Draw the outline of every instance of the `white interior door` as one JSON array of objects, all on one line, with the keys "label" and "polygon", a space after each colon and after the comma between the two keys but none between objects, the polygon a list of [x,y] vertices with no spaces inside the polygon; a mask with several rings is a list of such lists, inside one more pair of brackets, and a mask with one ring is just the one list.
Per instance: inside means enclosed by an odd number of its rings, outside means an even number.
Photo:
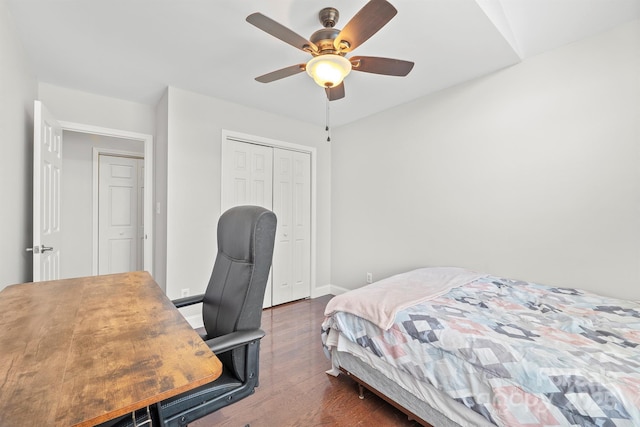
[{"label": "white interior door", "polygon": [[274,184],[273,201],[274,211],[278,217],[278,223],[273,265],[273,278],[272,301],[273,305],[310,297],[310,262],[311,258],[310,229],[310,154],[282,149],[274,148]]},{"label": "white interior door", "polygon": [[33,252],[33,281],[55,280],[59,278],[61,257],[60,196],[62,165],[62,127],[40,101],[34,101],[34,168],[33,191],[33,247],[26,249]]},{"label": "white interior door", "polygon": [[141,198],[139,194],[139,170],[142,159],[136,158],[99,155],[99,200],[98,237],[99,242],[98,251],[98,274],[108,274],[140,270],[143,257],[139,250],[144,235],[143,226],[139,224]]},{"label": "white interior door", "polygon": [[231,140],[225,140],[223,144],[222,161],[223,165],[222,212],[234,206],[243,205],[256,205],[272,210],[272,148],[264,146]]},{"label": "white interior door", "polygon": [[292,226],[294,233],[294,241],[292,258],[293,262],[292,274],[293,278],[293,284],[291,300],[311,297],[311,157],[309,153],[296,152],[292,151],[293,166],[292,211]]},{"label": "white interior door", "polygon": [[144,266],[145,261],[144,257],[145,245],[145,231],[144,210],[145,202],[144,204],[145,196],[145,174],[144,159],[137,159],[138,184],[137,201],[137,224],[138,228],[137,237],[138,244],[137,263],[136,271],[141,271],[145,269]]},{"label": "white interior door", "polygon": [[[272,171],[273,161],[272,148],[264,146],[225,139],[222,146],[222,213],[233,206],[244,205],[257,205],[272,210]],[[272,273],[266,285],[263,307],[272,307]]]}]

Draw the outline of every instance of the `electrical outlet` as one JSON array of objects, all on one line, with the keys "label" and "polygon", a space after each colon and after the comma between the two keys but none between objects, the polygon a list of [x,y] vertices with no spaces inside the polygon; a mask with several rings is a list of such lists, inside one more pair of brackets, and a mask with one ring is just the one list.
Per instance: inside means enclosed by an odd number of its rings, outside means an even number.
[{"label": "electrical outlet", "polygon": [[189,295],[189,288],[183,288],[181,291],[181,297],[188,297]]},{"label": "electrical outlet", "polygon": [[371,284],[373,281],[372,273],[368,272],[366,274],[366,282],[369,284]]}]

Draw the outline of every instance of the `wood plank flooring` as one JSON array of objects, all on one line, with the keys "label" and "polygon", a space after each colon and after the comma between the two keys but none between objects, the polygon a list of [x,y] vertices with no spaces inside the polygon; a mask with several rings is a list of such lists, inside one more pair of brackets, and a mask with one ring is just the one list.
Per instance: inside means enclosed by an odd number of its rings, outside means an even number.
[{"label": "wood plank flooring", "polygon": [[225,426],[243,427],[249,424],[253,427],[296,426],[375,426],[379,427],[394,426],[418,427],[417,423],[408,420],[406,416],[367,390],[364,401],[359,399],[357,385],[343,374],[336,378],[325,373],[331,366],[322,349],[320,334],[324,308],[331,296],[310,300],[304,300],[264,310],[261,325],[267,335],[261,341],[260,384],[255,394],[192,423],[191,427]]}]

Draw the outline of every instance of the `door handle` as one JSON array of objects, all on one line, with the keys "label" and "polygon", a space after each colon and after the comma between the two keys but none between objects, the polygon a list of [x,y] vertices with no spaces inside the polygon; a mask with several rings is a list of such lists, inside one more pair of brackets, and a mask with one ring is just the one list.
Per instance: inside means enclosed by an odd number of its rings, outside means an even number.
[{"label": "door handle", "polygon": [[26,248],[27,253],[28,252],[32,252],[36,254],[41,253],[43,253],[47,251],[53,251],[54,248],[53,247],[49,247],[42,245],[38,246],[37,246]]}]

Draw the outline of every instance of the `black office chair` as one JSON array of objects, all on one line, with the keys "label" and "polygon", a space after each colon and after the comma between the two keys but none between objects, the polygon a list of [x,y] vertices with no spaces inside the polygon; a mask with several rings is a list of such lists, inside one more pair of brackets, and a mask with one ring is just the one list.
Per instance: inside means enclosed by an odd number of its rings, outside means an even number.
[{"label": "black office chair", "polygon": [[[219,219],[217,231],[218,251],[209,284],[204,294],[179,299],[172,301],[178,308],[201,303],[205,332],[202,337],[223,364],[223,374],[213,382],[159,403],[151,411],[143,410],[137,411],[135,424],[139,425],[148,420],[148,413],[153,419],[153,426],[180,427],[252,394],[259,381],[259,352],[260,340],[266,333],[260,329],[264,295],[272,260],[276,227],[276,216],[272,211],[256,206],[240,206],[229,209]],[[116,423],[118,427],[134,425],[133,417],[129,416]]]},{"label": "black office chair", "polygon": [[264,294],[272,262],[277,218],[273,212],[257,206],[240,206],[228,210],[220,218],[218,224],[218,252],[211,277],[205,294],[173,300],[176,307],[183,307],[201,302],[204,325],[206,332],[202,337],[223,364],[223,373],[218,379],[211,383],[162,402],[157,407],[161,425],[168,427],[182,426],[252,394],[259,381],[259,351],[260,339],[266,334],[260,329]]}]

